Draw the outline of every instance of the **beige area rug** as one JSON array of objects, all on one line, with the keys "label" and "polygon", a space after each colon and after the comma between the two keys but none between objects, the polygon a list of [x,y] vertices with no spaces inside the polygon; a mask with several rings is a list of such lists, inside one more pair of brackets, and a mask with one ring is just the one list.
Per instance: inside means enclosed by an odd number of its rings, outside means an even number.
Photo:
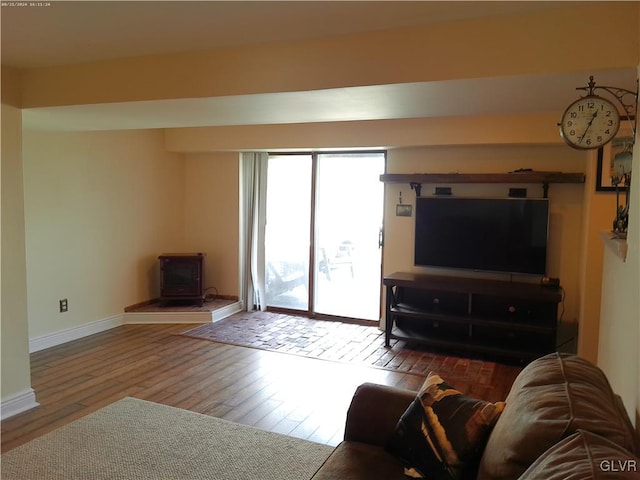
[{"label": "beige area rug", "polygon": [[125,398],[59,429],[3,454],[1,465],[3,480],[15,479],[36,480],[48,479],[81,480],[117,479],[128,480],[146,479],[197,480],[299,480],[311,478],[332,451],[332,447],[257,429],[204,415],[133,398]]}]

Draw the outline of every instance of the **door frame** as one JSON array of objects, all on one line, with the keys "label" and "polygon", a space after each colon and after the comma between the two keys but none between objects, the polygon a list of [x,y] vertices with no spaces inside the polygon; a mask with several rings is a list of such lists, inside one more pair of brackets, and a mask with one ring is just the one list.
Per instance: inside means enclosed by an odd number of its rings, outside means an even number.
[{"label": "door frame", "polygon": [[306,316],[310,318],[339,321],[369,325],[373,324],[379,325],[384,309],[382,281],[384,252],[384,227],[385,221],[384,217],[386,193],[386,184],[383,184],[382,223],[382,238],[380,244],[381,251],[380,255],[379,290],[378,320],[368,320],[330,314],[317,313],[314,306],[316,267],[315,262],[316,250],[315,246],[316,238],[317,179],[318,167],[318,156],[325,155],[383,154],[383,174],[387,173],[387,150],[381,149],[357,149],[355,150],[326,150],[267,152],[268,156],[311,156],[311,163],[310,224],[309,239],[308,303],[307,310],[303,310],[271,306],[267,305],[267,311],[281,313]]}]

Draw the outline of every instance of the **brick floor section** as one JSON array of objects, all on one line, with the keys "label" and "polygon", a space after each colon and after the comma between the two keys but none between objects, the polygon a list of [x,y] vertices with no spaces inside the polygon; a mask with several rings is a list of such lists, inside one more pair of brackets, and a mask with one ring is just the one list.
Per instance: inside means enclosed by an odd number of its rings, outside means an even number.
[{"label": "brick floor section", "polygon": [[482,359],[453,356],[447,353],[431,351],[424,347],[412,345],[393,339],[390,348],[384,347],[384,333],[375,326],[328,320],[320,320],[279,313],[263,312],[241,312],[216,323],[203,325],[182,334],[190,337],[224,343],[340,362],[347,362],[425,376],[431,371],[436,372],[458,389],[467,393],[475,393],[479,398],[496,397],[486,392],[498,384],[502,395],[506,395],[513,380],[520,370],[520,366],[509,366]]}]

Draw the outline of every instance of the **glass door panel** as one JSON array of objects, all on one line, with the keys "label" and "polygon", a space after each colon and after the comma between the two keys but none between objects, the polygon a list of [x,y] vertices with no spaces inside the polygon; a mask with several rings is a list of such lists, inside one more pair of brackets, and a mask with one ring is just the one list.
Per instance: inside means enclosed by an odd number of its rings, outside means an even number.
[{"label": "glass door panel", "polygon": [[385,153],[355,153],[351,154],[318,154],[316,196],[314,311],[318,313],[378,321],[380,316],[381,252],[379,241],[383,217],[383,184],[379,178],[384,171]]},{"label": "glass door panel", "polygon": [[312,155],[271,155],[268,164],[265,246],[265,273],[267,306],[308,311],[309,307],[309,260],[310,244]]}]

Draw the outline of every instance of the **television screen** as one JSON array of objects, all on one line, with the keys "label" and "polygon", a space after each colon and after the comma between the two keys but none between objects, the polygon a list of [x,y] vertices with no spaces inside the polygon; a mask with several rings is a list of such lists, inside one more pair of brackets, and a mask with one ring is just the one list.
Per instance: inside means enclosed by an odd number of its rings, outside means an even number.
[{"label": "television screen", "polygon": [[549,209],[548,199],[506,198],[430,197],[418,197],[416,201],[415,250],[415,264],[421,266],[540,275],[546,274],[546,262]]}]

